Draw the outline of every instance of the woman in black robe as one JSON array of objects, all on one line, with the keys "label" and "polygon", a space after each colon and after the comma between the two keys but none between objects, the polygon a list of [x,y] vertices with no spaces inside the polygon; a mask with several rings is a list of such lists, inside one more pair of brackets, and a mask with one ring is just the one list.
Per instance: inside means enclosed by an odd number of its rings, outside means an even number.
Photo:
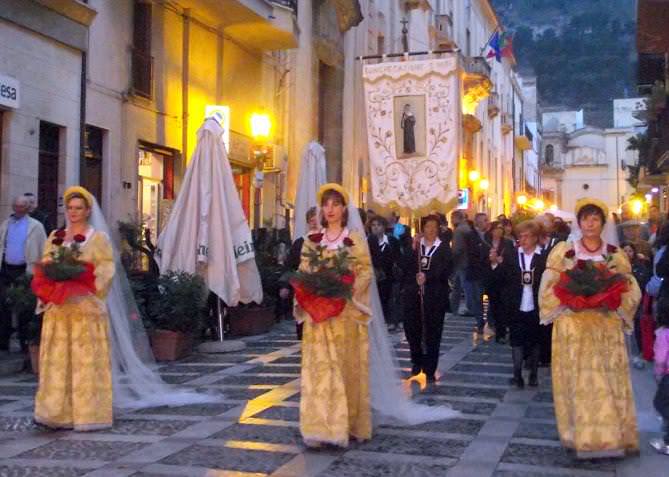
[{"label": "woman in black robe", "polygon": [[431,215],[422,219],[423,237],[416,241],[414,253],[403,257],[405,313],[405,334],[410,347],[412,366],[412,376],[424,372],[429,383],[436,382],[435,373],[437,368],[445,314],[448,308],[449,285],[447,280],[452,271],[452,255],[449,245],[438,238],[440,220],[437,216]]}]

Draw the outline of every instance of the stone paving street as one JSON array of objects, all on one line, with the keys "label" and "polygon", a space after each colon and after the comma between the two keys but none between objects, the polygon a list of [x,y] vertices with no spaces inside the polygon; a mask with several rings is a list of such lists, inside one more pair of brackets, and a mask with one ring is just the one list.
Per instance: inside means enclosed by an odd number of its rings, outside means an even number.
[{"label": "stone paving street", "polygon": [[[161,372],[168,382],[205,389],[210,388],[224,390],[227,400],[217,404],[153,408],[117,416],[113,430],[89,433],[47,432],[33,427],[31,414],[36,382],[32,375],[22,374],[0,380],[0,476],[265,476],[388,476],[517,477],[618,476],[661,477],[669,475],[669,458],[654,454],[645,442],[660,427],[649,406],[654,389],[649,370],[632,372],[638,397],[642,452],[640,457],[592,462],[575,461],[561,448],[555,427],[549,374],[544,370],[537,390],[512,391],[507,383],[511,370],[510,348],[490,342],[473,344],[469,319],[449,316],[445,327],[440,368],[443,375],[438,385],[416,397],[429,404],[447,403],[462,412],[462,417],[448,421],[424,424],[410,428],[380,427],[370,442],[352,445],[349,449],[305,450],[297,429],[299,407],[299,346],[290,323],[283,323],[268,335],[248,340],[247,350],[233,355],[194,355],[178,363],[162,365]],[[399,363],[406,372],[409,365],[407,344],[395,333]]]}]

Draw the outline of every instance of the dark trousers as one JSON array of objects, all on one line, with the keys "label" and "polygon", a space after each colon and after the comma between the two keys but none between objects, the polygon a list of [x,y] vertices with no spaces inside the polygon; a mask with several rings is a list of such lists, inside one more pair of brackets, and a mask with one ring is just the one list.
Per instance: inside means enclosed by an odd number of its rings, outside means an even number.
[{"label": "dark trousers", "polygon": [[517,311],[509,313],[510,343],[512,347],[522,347],[527,349],[531,349],[536,346],[540,345],[542,333],[538,310],[528,312]]},{"label": "dark trousers", "polygon": [[654,398],[654,407],[664,420],[664,438],[665,444],[669,445],[669,375],[664,375],[658,385],[658,389]]},{"label": "dark trousers", "polygon": [[[6,303],[5,294],[7,289],[20,277],[26,272],[26,265],[17,266],[8,264],[3,261],[0,271],[0,350],[9,350],[9,342],[11,335],[14,330],[12,324],[12,310]],[[19,338],[22,349],[27,349],[28,328],[30,323],[30,315],[18,316],[18,326]]]},{"label": "dark trousers", "polygon": [[377,281],[377,286],[385,320],[386,324],[395,324],[395,322],[391,305],[392,304],[393,284],[393,280],[384,280],[382,281]]},{"label": "dark trousers", "polygon": [[476,320],[476,325],[479,332],[483,332],[485,324],[483,306],[484,285],[482,280],[467,280],[466,285],[469,290],[469,302],[467,306],[469,310],[474,316]]},{"label": "dark trousers", "polygon": [[488,319],[489,323],[494,323],[496,336],[502,338],[506,337],[508,324],[506,309],[503,302],[501,290],[500,290],[495,287],[490,287],[488,294],[489,300]]},{"label": "dark trousers", "polygon": [[[447,304],[424,307],[424,317],[421,317],[420,297],[416,296],[406,296],[407,305],[404,323],[405,334],[410,347],[412,365],[422,370],[429,377],[434,376],[438,366],[440,347]],[[422,346],[423,334],[425,335],[425,351]]]}]

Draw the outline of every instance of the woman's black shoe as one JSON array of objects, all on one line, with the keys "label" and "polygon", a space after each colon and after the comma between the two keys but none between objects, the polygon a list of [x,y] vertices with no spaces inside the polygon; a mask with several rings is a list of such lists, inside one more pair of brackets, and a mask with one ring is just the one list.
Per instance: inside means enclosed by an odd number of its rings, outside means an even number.
[{"label": "woman's black shoe", "polygon": [[538,385],[538,379],[536,375],[530,375],[528,385],[531,387],[537,387]]},{"label": "woman's black shoe", "polygon": [[515,378],[511,378],[509,382],[511,385],[515,386],[519,389],[524,389],[524,381],[522,377],[518,378],[514,377]]}]

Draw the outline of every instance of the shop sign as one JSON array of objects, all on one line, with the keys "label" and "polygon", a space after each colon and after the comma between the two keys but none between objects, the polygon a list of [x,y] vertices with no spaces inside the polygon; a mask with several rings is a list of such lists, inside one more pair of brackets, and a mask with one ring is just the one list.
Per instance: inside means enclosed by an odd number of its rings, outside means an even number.
[{"label": "shop sign", "polygon": [[0,106],[16,109],[19,107],[20,99],[20,84],[16,79],[0,74]]},{"label": "shop sign", "polygon": [[232,130],[230,133],[230,147],[228,151],[228,156],[231,162],[240,166],[250,168],[255,168],[256,165],[252,159],[251,154],[253,143],[250,137]]}]

